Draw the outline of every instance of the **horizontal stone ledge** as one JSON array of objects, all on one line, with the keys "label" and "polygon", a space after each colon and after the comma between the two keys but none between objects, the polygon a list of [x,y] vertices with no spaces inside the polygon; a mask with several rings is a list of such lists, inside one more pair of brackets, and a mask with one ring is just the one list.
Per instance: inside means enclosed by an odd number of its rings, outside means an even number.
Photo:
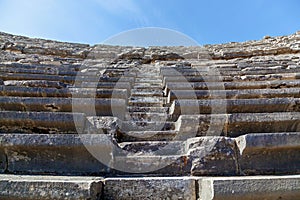
[{"label": "horizontal stone ledge", "polygon": [[300,79],[300,73],[285,73],[283,74],[276,74],[256,75],[248,75],[234,76],[217,74],[205,76],[204,75],[200,77],[198,76],[182,76],[184,75],[178,76],[168,76],[163,78],[163,83],[164,85],[169,82],[208,82],[237,81],[263,81],[284,80],[293,80]]},{"label": "horizontal stone ledge", "polygon": [[123,117],[126,109],[126,100],[122,99],[106,99],[108,98],[103,99],[83,98],[58,98],[36,97],[35,98],[29,97],[0,97],[0,110],[13,111],[22,111],[45,112],[77,112],[84,113],[87,115],[94,115],[109,116],[116,115],[121,118]]},{"label": "horizontal stone ledge", "polygon": [[123,177],[115,178],[89,177],[55,176],[33,176],[1,175],[0,185],[1,189],[0,195],[1,199],[12,199],[25,198],[34,200],[41,199],[76,199],[80,200],[87,199],[95,200],[100,198],[107,199],[182,199],[193,200],[197,198],[205,200],[213,200],[222,199],[227,200],[242,198],[246,200],[255,199],[262,199],[271,200],[280,198],[287,199],[299,199],[299,175],[283,176],[260,176],[238,177],[181,177]]},{"label": "horizontal stone ledge", "polygon": [[11,81],[4,81],[4,84],[2,85],[9,86],[26,87],[36,87],[51,88],[55,88],[59,89],[69,87],[70,85],[71,84],[66,84],[58,81],[54,81],[38,80],[29,80],[25,81],[23,80],[19,81],[13,80],[9,80]]},{"label": "horizontal stone ledge", "polygon": [[228,119],[227,132],[226,136],[234,137],[242,135],[249,133],[269,133],[292,132],[300,132],[300,112],[279,112],[277,113],[243,113],[229,114]]},{"label": "horizontal stone ledge", "polygon": [[4,80],[4,81],[11,80],[41,80],[58,81],[66,83],[71,83],[78,82],[89,81],[98,82],[96,81],[105,82],[118,82],[121,78],[123,82],[134,82],[134,77],[129,77],[123,76],[122,78],[118,77],[109,77],[89,76],[82,75],[78,76],[66,76],[54,75],[34,74],[14,73],[0,73],[0,78]]},{"label": "horizontal stone ledge", "polygon": [[58,135],[48,134],[2,134],[0,137],[0,153],[5,154],[6,160],[6,166],[0,170],[3,172],[21,174],[43,174],[66,175],[90,175],[109,174],[111,170],[108,165],[113,160],[112,153],[115,145],[111,137],[103,134],[84,134],[80,135],[76,134],[62,134]]},{"label": "horizontal stone ledge", "polygon": [[298,88],[284,88],[280,89],[256,89],[234,90],[221,90],[223,89],[215,90],[172,90],[169,92],[167,102],[170,103],[174,100],[177,99],[232,99],[244,99],[267,98],[300,98],[300,92]]},{"label": "horizontal stone ledge", "polygon": [[117,199],[179,199],[192,200],[196,199],[196,183],[195,179],[188,177],[151,177],[147,178],[109,178],[105,179],[103,197],[108,200]]},{"label": "horizontal stone ledge", "polygon": [[198,180],[199,188],[198,186],[197,191],[200,200],[232,200],[241,199],[245,200],[262,199],[266,200],[283,199],[299,199],[300,195],[300,175],[292,175],[290,176],[260,176],[238,177],[210,177],[202,178]]},{"label": "horizontal stone ledge", "polygon": [[235,138],[239,151],[239,164],[242,174],[248,175],[271,174],[299,174],[300,172],[300,132],[292,132],[288,133],[283,133],[249,134]]},{"label": "horizontal stone ledge", "polygon": [[181,115],[175,124],[177,130],[179,134],[177,139],[184,139],[197,136],[217,136],[224,135],[230,137],[235,137],[243,135],[250,133],[265,133],[296,132],[300,131],[300,112],[280,112],[278,113],[243,113],[221,114],[215,114],[185,115]]},{"label": "horizontal stone ledge", "polygon": [[69,200],[73,199],[80,200],[84,200],[88,199],[93,200],[97,200],[101,197],[103,190],[103,178],[93,177],[83,177],[61,176],[31,176],[21,175],[23,176],[15,175],[0,175],[0,199],[6,200],[19,199],[42,200],[62,199]]},{"label": "horizontal stone ledge", "polygon": [[169,110],[170,114],[174,119],[178,117],[182,114],[215,114],[238,113],[261,113],[284,112],[300,112],[300,98],[270,98],[272,99],[265,98],[260,99],[223,99],[199,100],[189,99],[191,100],[186,99],[174,100]]},{"label": "horizontal stone ledge", "polygon": [[108,89],[86,88],[63,88],[59,89],[55,88],[51,88],[29,87],[7,86],[0,86],[0,95],[3,96],[11,96],[34,97],[66,97],[71,98],[69,97],[80,98],[87,98],[91,97],[100,98],[116,98],[127,99],[129,94],[127,93],[130,92],[125,89]]},{"label": "horizontal stone ledge", "polygon": [[[21,68],[23,67],[17,68],[1,67],[1,64],[0,66],[0,72],[3,73],[25,74],[34,75],[40,74],[41,75],[48,75],[67,76],[71,76],[69,77],[76,76],[87,76],[87,78],[93,78],[102,76],[116,77],[120,77],[124,76],[129,77],[134,77],[137,75],[134,72],[130,73],[126,71],[125,70],[121,71],[117,69],[106,70],[105,68],[101,69],[97,68],[92,71],[93,68],[87,69],[83,69],[80,71],[75,71],[67,69],[62,68],[49,67],[42,69],[35,69]],[[100,75],[99,71],[105,71]]]},{"label": "horizontal stone ledge", "polygon": [[[177,136],[178,132],[178,131],[173,130],[163,131],[150,131],[146,130],[146,131],[141,130],[139,131],[127,131],[123,132],[118,135],[118,139],[120,142],[123,141],[129,142],[144,141],[172,141]],[[157,127],[153,127],[154,129]]]},{"label": "horizontal stone ledge", "polygon": [[121,130],[122,132],[135,131],[165,131],[174,130],[175,128],[175,122],[171,122],[165,121],[167,122],[155,121],[125,121],[122,123]]},{"label": "horizontal stone ledge", "polygon": [[35,74],[48,75],[52,75],[69,76],[76,76],[78,72],[69,70],[65,70],[57,68],[56,69],[54,68],[36,69],[17,68],[13,68],[1,67],[0,65],[0,72],[3,73],[14,73],[31,74]]},{"label": "horizontal stone ledge", "polygon": [[210,68],[204,68],[206,69],[200,68],[196,69],[198,68],[185,69],[181,70],[175,69],[162,70],[160,74],[164,77],[168,77],[181,75],[184,76],[207,76],[210,74],[214,74],[214,72],[220,73],[220,75],[225,76],[234,76],[255,75],[262,75],[275,74],[292,73],[296,73],[300,71],[299,69],[279,69],[265,68],[258,70],[242,70],[238,68],[216,68],[212,67]]},{"label": "horizontal stone ledge", "polygon": [[39,64],[35,63],[33,64],[27,63],[25,64],[11,61],[9,62],[0,62],[0,69],[18,69],[43,70],[47,69],[51,71],[53,70],[56,71],[60,70],[67,71],[75,71],[73,72],[79,71],[79,69],[84,65],[78,64],[63,64],[59,62],[55,61],[53,62],[58,64]]},{"label": "horizontal stone ledge", "polygon": [[9,111],[0,111],[0,128],[1,126],[0,132],[9,132],[32,133],[72,133],[83,132],[85,127],[86,118],[85,114],[79,113],[72,113],[50,112],[31,112]]},{"label": "horizontal stone ledge", "polygon": [[[66,88],[70,88],[74,87],[74,86],[70,84],[66,84],[58,81],[35,80],[18,80],[20,81],[12,80],[8,80],[10,81],[5,81],[0,84],[1,85],[9,86],[26,87],[34,87],[51,88],[55,88],[59,89]],[[77,83],[78,87],[84,88],[113,89],[127,89],[129,92],[131,88],[131,84],[126,82],[121,82],[121,79],[120,82],[82,82],[78,85]]]},{"label": "horizontal stone ledge", "polygon": [[300,80],[275,80],[273,81],[255,81],[251,82],[247,81],[241,82],[221,82],[223,83],[216,82],[218,83],[212,82],[191,82],[187,83],[181,82],[170,82],[166,83],[165,88],[165,93],[169,92],[171,90],[217,90],[221,87],[227,90],[240,89],[266,89],[287,88],[300,87]]}]

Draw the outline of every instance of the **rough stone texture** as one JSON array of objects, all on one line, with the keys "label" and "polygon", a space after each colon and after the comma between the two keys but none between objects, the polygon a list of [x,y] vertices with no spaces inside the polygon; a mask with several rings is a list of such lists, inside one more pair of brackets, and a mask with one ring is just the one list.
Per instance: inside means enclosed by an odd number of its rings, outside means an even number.
[{"label": "rough stone texture", "polygon": [[232,200],[241,199],[250,200],[259,199],[270,200],[279,199],[290,200],[299,199],[300,195],[300,184],[299,175],[295,176],[273,176],[241,177],[226,177],[204,178],[199,180],[199,185],[198,189],[199,195],[199,199],[204,200]]},{"label": "rough stone texture", "polygon": [[6,157],[7,164],[0,164],[5,166],[5,172],[9,173],[30,174],[47,174],[58,175],[56,174],[66,175],[70,174],[77,175],[88,175],[109,173],[110,169],[105,165],[99,162],[96,158],[92,156],[88,150],[93,150],[103,153],[103,161],[110,162],[113,158],[109,156],[112,149],[109,139],[103,135],[61,135],[29,134],[24,134],[20,135],[16,134],[2,134],[0,137],[0,143],[1,147],[0,152],[0,157],[2,158]]},{"label": "rough stone texture", "polygon": [[99,200],[101,197],[103,183],[101,178],[85,177],[72,177],[50,176],[26,176],[4,175],[0,175],[0,198],[4,200],[26,199],[35,200],[61,200],[59,199],[72,200],[74,199],[79,200],[84,200],[88,199],[93,200]]},{"label": "rough stone texture", "polygon": [[[0,32],[0,173],[49,175],[96,175],[108,177],[101,198],[126,199],[140,198],[145,199],[211,199],[213,193],[215,199],[281,199],[299,199],[299,170],[300,92],[300,36],[298,32],[289,36],[275,37],[266,37],[262,40],[195,47],[139,47],[75,44],[23,37]],[[53,184],[47,177],[36,194],[31,191],[27,192],[26,188],[35,186],[43,176],[32,177],[36,182],[22,181],[16,176],[11,176],[11,199],[46,199],[50,196],[66,191],[76,195],[75,199],[93,199],[101,193],[100,183],[95,186],[80,187],[74,182],[67,182],[65,177],[54,183],[56,193],[43,185]],[[195,182],[195,178],[182,178],[182,176],[265,175],[294,175],[288,177],[220,178],[207,177]],[[96,158],[104,159],[109,166],[100,163]],[[155,168],[169,161],[174,161],[159,169]],[[137,178],[110,178],[120,176],[134,176]],[[17,192],[18,187],[24,188],[24,193]],[[88,150],[101,150],[92,155]],[[122,165],[122,171],[112,168]],[[2,187],[7,186],[6,182],[0,182]],[[156,151],[165,146],[164,152]],[[65,192],[61,198],[69,197]],[[173,175],[177,178],[165,178]],[[148,188],[154,189],[147,193]],[[156,178],[150,176],[161,176]]]},{"label": "rough stone texture", "polygon": [[241,169],[241,173],[247,175],[274,174],[300,174],[300,160],[299,156],[300,148],[300,136],[299,132],[295,133],[257,134],[250,134],[242,136],[236,138],[237,144],[239,148],[239,164]]},{"label": "rough stone texture", "polygon": [[167,199],[184,199],[189,200],[196,199],[195,180],[187,177],[173,178],[166,178],[162,179],[159,177],[157,178],[117,178],[105,179],[104,188],[104,199],[122,199],[127,200],[132,199],[160,199],[158,200]]}]

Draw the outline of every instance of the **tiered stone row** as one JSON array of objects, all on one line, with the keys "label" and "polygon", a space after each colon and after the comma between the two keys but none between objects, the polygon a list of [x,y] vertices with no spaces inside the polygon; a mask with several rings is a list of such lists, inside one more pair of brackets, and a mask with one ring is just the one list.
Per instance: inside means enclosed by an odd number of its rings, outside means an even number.
[{"label": "tiered stone row", "polygon": [[[205,55],[200,47],[178,47],[144,48],[99,46],[91,47],[87,45],[69,44],[10,35],[1,33],[0,44],[0,170],[0,199],[158,199],[279,199],[300,199],[299,157],[300,153],[300,66],[299,33],[285,37],[269,38],[255,42],[208,46]],[[100,163],[87,149],[96,148],[98,153],[105,154],[105,163]],[[170,163],[160,168],[162,163]]]}]

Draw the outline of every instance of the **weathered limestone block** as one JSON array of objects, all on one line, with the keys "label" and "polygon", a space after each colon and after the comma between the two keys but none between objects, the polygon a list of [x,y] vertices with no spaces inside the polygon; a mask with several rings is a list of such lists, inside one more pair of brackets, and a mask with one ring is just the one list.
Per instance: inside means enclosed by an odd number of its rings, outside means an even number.
[{"label": "weathered limestone block", "polygon": [[178,131],[174,130],[162,131],[144,131],[140,130],[142,131],[132,131],[122,132],[118,134],[118,141],[125,141],[129,142],[129,141],[133,142],[140,141],[170,141],[174,140],[177,136],[178,135]]},{"label": "weathered limestone block", "polygon": [[168,98],[167,102],[170,103],[174,100],[177,99],[232,99],[245,99],[268,98],[284,98],[288,97],[293,98],[300,98],[299,88],[282,88],[280,89],[254,89],[232,90],[179,90],[171,90],[168,94]]},{"label": "weathered limestone block", "polygon": [[181,114],[209,114],[213,112],[216,114],[227,113],[265,113],[293,111],[296,112],[300,111],[300,98],[274,98],[272,99],[241,99],[211,100],[186,100],[188,99],[180,100],[174,100],[170,108],[170,113],[173,117],[177,118]]},{"label": "weathered limestone block", "polygon": [[[271,89],[286,88],[299,87],[300,85],[300,80],[276,80],[272,81],[255,81],[247,82],[249,81],[241,82],[223,82],[222,84],[224,88],[224,89],[228,90],[241,89],[265,89],[269,88]],[[171,82],[167,82],[165,86],[165,92],[163,93],[167,94],[170,90],[192,90],[190,89],[199,90],[208,90],[208,88],[211,90],[219,87],[220,83],[212,82],[193,82],[185,83]]]},{"label": "weathered limestone block", "polygon": [[260,199],[268,200],[281,199],[290,199],[288,200],[297,199],[300,197],[300,178],[298,174],[293,176],[258,176],[254,177],[250,176],[246,177],[213,177],[203,178],[198,180],[199,186],[197,191],[200,200],[230,200],[243,199],[247,200]]},{"label": "weathered limestone block", "polygon": [[8,111],[0,111],[0,132],[3,133],[63,133],[81,133],[84,131],[86,118],[84,114],[80,113],[65,113],[43,112],[30,112]]},{"label": "weathered limestone block", "polygon": [[0,198],[4,200],[24,199],[37,200],[58,200],[62,199],[69,200],[84,200],[88,199],[93,200],[97,200],[101,198],[102,191],[103,187],[102,178],[89,177],[51,176],[34,176],[0,175]]},{"label": "weathered limestone block", "polygon": [[295,132],[293,133],[285,133],[253,134],[249,134],[236,138],[237,145],[239,149],[239,163],[242,173],[242,174],[249,175],[274,174],[300,174],[300,132]]},{"label": "weathered limestone block", "polygon": [[240,113],[228,114],[228,123],[226,131],[226,136],[235,137],[249,133],[269,133],[292,132],[300,132],[300,113],[296,112],[280,112],[278,113]]},{"label": "weathered limestone block", "polygon": [[120,152],[114,156],[114,159],[112,167],[119,170],[114,173],[120,175],[129,175],[127,174],[138,176],[136,175],[151,176],[185,176],[190,175],[191,163],[186,155],[163,155],[165,154],[162,150],[162,153],[155,153],[152,155],[144,155],[140,153],[134,154],[124,155],[124,152]]},{"label": "weathered limestone block", "polygon": [[69,97],[78,98],[93,98],[91,97],[100,98],[116,98],[127,99],[128,91],[125,89],[107,89],[85,88],[60,88],[62,89],[52,88],[30,87],[8,86],[0,86],[0,95],[3,96],[11,96],[34,97],[66,97],[71,98]]},{"label": "weathered limestone block", "polygon": [[186,148],[188,149],[188,157],[192,163],[191,174],[196,176],[207,175],[235,175],[239,174],[238,160],[237,155],[237,150],[235,142],[233,139],[224,137],[204,137],[200,138],[194,138],[187,140]]},{"label": "weathered limestone block", "polygon": [[[87,115],[93,115],[110,116],[114,115],[120,117],[122,120],[122,114],[124,118],[124,115],[126,107],[126,101],[123,99],[102,99],[80,98],[58,98],[38,97],[34,98],[28,97],[0,97],[0,109],[8,111],[22,111],[45,112],[81,112]],[[91,106],[95,104],[95,107]],[[114,109],[115,113],[112,112]]]},{"label": "weathered limestone block", "polygon": [[104,117],[91,116],[87,117],[85,132],[91,134],[105,134],[116,135],[119,130],[122,123],[117,117]]},{"label": "weathered limestone block", "polygon": [[191,200],[196,199],[195,180],[187,177],[183,177],[177,178],[173,177],[167,178],[169,177],[159,177],[155,178],[109,178],[105,179],[104,191],[103,195],[105,199],[122,199],[127,200],[132,199],[151,199],[155,200],[170,199],[182,199]]},{"label": "weathered limestone block", "polygon": [[61,89],[62,88],[66,88],[68,85],[64,83],[58,81],[54,81],[38,80],[28,80],[26,81],[4,81],[4,83],[3,85],[7,86],[30,87],[45,87]]},{"label": "weathered limestone block", "polygon": [[[103,162],[110,163],[113,159],[112,155],[113,147],[111,138],[105,135],[93,134],[86,134],[82,135],[66,134],[55,135],[47,134],[2,134],[0,137],[0,145],[7,157],[7,167],[6,172],[11,173],[33,174],[76,175],[85,175],[106,174],[110,172],[110,168],[96,159],[101,157]],[[93,156],[90,152],[94,152]]]}]

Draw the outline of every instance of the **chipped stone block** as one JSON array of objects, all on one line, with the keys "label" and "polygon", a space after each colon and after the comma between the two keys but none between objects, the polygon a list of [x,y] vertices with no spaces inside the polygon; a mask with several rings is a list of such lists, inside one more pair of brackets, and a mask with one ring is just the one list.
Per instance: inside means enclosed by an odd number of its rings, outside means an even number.
[{"label": "chipped stone block", "polygon": [[34,176],[0,175],[0,199],[7,200],[20,199],[41,200],[57,200],[61,199],[68,200],[99,200],[101,197],[103,186],[102,182],[102,178],[90,177],[50,176]]},{"label": "chipped stone block", "polygon": [[249,134],[239,137],[235,139],[239,150],[238,159],[242,174],[249,175],[274,174],[296,174],[300,173],[300,136],[299,132],[289,133],[277,133],[255,134]]},{"label": "chipped stone block", "polygon": [[110,169],[106,164],[111,162],[113,158],[112,152],[114,147],[109,137],[102,135],[74,135],[70,134],[66,135],[34,134],[2,134],[0,137],[0,145],[7,157],[7,168],[6,172],[13,173],[39,174],[82,175],[92,175],[109,173]]},{"label": "chipped stone block", "polygon": [[188,156],[192,163],[191,174],[196,176],[207,175],[238,175],[239,171],[235,141],[233,139],[224,137],[203,137],[201,138],[194,138],[187,140]]},{"label": "chipped stone block", "polygon": [[266,200],[283,199],[299,199],[300,195],[300,178],[298,174],[293,176],[276,176],[236,177],[211,177],[203,178],[198,180],[199,184],[198,190],[195,192],[199,192],[199,200],[232,200],[241,199],[245,200],[262,199]]},{"label": "chipped stone block", "polygon": [[111,178],[105,179],[104,194],[104,199],[121,199],[127,200],[132,199],[151,199],[155,200],[164,199],[184,199],[189,200],[196,199],[195,180],[187,177],[178,177],[180,178],[172,177],[160,177],[154,178],[150,177],[148,178]]}]

